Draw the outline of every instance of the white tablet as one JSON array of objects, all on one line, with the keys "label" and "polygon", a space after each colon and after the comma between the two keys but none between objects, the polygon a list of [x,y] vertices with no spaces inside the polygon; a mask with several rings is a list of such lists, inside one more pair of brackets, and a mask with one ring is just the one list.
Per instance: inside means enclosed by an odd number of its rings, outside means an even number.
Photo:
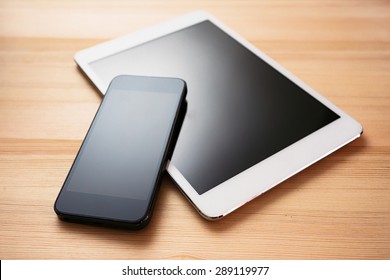
[{"label": "white tablet", "polygon": [[121,37],[79,52],[74,56],[77,63],[100,91],[104,94],[110,82],[115,76],[124,74],[181,78],[187,82],[188,89],[187,100],[188,107],[176,146],[167,170],[182,191],[203,216],[210,219],[220,218],[361,135],[363,129],[360,124],[215,18],[204,12],[195,12],[151,28]]}]

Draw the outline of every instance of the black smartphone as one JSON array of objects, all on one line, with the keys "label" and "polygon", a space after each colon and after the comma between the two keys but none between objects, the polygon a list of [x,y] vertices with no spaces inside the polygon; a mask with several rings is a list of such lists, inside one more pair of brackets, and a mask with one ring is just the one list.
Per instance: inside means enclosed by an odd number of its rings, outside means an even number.
[{"label": "black smartphone", "polygon": [[89,222],[108,225],[124,226],[136,229],[144,227],[149,221],[160,182],[160,178],[166,167],[167,159],[172,148],[174,131],[178,123],[179,116],[184,103],[187,90],[185,81],[175,78],[168,78],[133,76],[122,75],[114,78],[110,84],[58,196],[53,209],[61,219],[83,222]]}]

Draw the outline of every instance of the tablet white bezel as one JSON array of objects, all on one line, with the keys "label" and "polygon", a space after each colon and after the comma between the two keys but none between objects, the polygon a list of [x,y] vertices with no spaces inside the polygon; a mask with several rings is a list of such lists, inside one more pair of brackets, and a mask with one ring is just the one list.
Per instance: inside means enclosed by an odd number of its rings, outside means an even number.
[{"label": "tablet white bezel", "polygon": [[130,48],[201,22],[206,20],[210,21],[260,58],[265,61],[326,106],[338,114],[340,118],[257,164],[215,187],[200,196],[174,165],[169,163],[167,170],[188,198],[203,216],[209,219],[220,218],[268,190],[339,148],[360,136],[362,132],[362,126],[348,115],[266,55],[215,18],[204,12],[194,12],[150,28],[136,32],[78,52],[74,59],[100,91],[104,94],[108,86],[101,81],[89,64],[95,61]]}]

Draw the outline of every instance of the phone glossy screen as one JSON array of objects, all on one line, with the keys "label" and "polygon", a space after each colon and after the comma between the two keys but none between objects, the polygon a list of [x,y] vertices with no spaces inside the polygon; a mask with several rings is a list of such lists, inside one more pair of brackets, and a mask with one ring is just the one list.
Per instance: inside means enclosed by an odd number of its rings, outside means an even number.
[{"label": "phone glossy screen", "polygon": [[178,104],[178,94],[166,92],[146,92],[112,89],[105,99],[93,123],[67,181],[67,189],[71,191],[136,199],[146,199],[153,188],[157,177],[172,123],[175,116],[175,109]]},{"label": "phone glossy screen", "polygon": [[188,109],[176,147],[171,161],[198,193],[202,194],[216,186],[336,120],[339,116],[271,66],[224,32],[211,22],[207,20],[197,24],[91,63],[90,66],[98,77],[107,84],[111,78],[119,73],[179,77],[185,80],[188,86]]},{"label": "phone glossy screen", "polygon": [[142,218],[147,211],[150,204],[161,174],[164,170],[170,141],[178,114],[185,92],[185,83],[177,79],[119,76],[112,82],[98,110],[65,182],[55,207],[62,213],[118,220],[136,220]]}]

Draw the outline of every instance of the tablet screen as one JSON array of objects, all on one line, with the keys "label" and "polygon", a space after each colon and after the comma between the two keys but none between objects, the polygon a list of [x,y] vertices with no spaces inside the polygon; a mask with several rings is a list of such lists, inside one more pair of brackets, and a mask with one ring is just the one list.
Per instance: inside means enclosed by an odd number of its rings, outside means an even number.
[{"label": "tablet screen", "polygon": [[90,63],[90,67],[107,86],[113,77],[122,74],[174,77],[183,79],[187,82],[188,90],[187,100],[188,104],[187,113],[171,161],[198,193],[202,194],[314,132],[339,118],[337,114],[328,108],[209,21],[208,20]]}]

